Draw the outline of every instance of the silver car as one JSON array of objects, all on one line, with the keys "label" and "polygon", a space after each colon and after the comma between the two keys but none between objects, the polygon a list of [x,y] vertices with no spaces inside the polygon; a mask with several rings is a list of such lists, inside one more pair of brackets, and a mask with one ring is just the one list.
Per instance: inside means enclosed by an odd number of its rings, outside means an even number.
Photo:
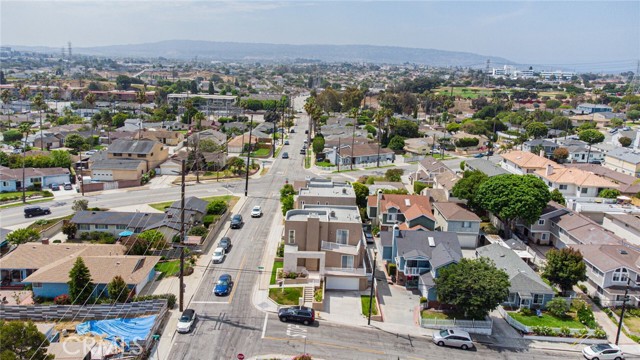
[{"label": "silver car", "polygon": [[458,347],[465,350],[475,347],[473,343],[468,332],[457,330],[445,329],[434,333],[433,336],[433,342],[439,346],[447,346]]}]

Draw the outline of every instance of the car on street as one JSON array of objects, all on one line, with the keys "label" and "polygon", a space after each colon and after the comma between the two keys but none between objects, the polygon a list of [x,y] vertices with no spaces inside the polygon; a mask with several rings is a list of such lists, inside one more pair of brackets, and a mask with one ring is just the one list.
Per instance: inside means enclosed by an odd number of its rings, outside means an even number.
[{"label": "car on street", "polygon": [[177,332],[180,333],[188,333],[192,328],[197,316],[194,309],[186,309],[182,314],[177,324]]},{"label": "car on street", "polygon": [[624,354],[618,346],[611,344],[596,344],[589,346],[585,347],[582,351],[584,358],[591,360],[595,359],[604,360],[619,360],[624,359]]},{"label": "car on street", "polygon": [[64,190],[72,190],[73,188],[71,183],[67,182],[63,185]]},{"label": "car on street", "polygon": [[226,256],[225,250],[223,248],[219,247],[217,247],[214,251],[213,255],[212,256],[212,261],[214,264],[221,263],[223,262]]},{"label": "car on street", "polygon": [[309,130],[305,130],[305,134],[309,134]]},{"label": "car on street", "polygon": [[218,248],[222,248],[226,254],[227,253],[228,253],[230,249],[231,245],[231,241],[229,237],[223,237],[220,241],[218,245]]},{"label": "car on street", "polygon": [[306,155],[304,154],[306,154],[306,150],[304,148],[300,150],[300,154]]},{"label": "car on street", "polygon": [[214,295],[219,296],[223,296],[228,295],[231,291],[233,284],[231,275],[227,274],[224,274],[219,277],[217,282],[214,288]]},{"label": "car on street", "polygon": [[295,133],[295,129],[292,128],[290,131],[290,133]]},{"label": "car on street", "polygon": [[237,215],[233,215],[231,219],[230,226],[231,229],[238,229],[242,227],[243,223],[243,219],[241,215],[239,214],[235,214]]},{"label": "car on street", "polygon": [[293,306],[279,309],[278,314],[280,321],[285,322],[292,321],[301,323],[305,325],[309,325],[314,323],[315,319],[315,311],[311,308],[300,306]]},{"label": "car on street", "polygon": [[289,154],[286,152],[285,151],[282,155],[282,159],[287,159],[289,158]]},{"label": "car on street", "polygon": [[57,183],[54,183],[50,184],[50,189],[53,191],[59,191],[60,189],[60,185]]},{"label": "car on street", "polygon": [[34,216],[47,215],[51,214],[51,210],[47,207],[33,206],[29,206],[24,208],[24,214],[25,218],[30,218]]},{"label": "car on street", "polygon": [[370,231],[366,230],[364,232],[366,242],[369,243],[374,243],[374,239],[372,233]]},{"label": "car on street", "polygon": [[262,214],[261,206],[257,205],[255,206],[254,206],[251,212],[251,217],[261,217],[263,213]]},{"label": "car on street", "polygon": [[465,350],[475,347],[468,332],[460,330],[445,329],[435,332],[433,335],[433,341],[436,345],[441,346],[447,346],[458,347]]},{"label": "car on street", "polygon": [[475,158],[481,158],[485,156],[485,154],[483,153],[479,153],[473,156]]}]

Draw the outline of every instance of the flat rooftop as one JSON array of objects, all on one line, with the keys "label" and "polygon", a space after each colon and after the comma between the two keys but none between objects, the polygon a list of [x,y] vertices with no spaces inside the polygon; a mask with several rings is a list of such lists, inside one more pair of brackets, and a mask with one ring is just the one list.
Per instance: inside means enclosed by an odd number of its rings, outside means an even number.
[{"label": "flat rooftop", "polygon": [[347,223],[361,223],[362,221],[357,206],[345,206],[311,205],[305,204],[302,209],[296,209],[288,211],[285,217],[285,220],[290,221],[305,221],[311,217],[319,217],[321,222],[326,222],[333,221]]},{"label": "flat rooftop", "polygon": [[334,182],[330,180],[325,180],[311,179],[308,183],[307,187],[300,189],[299,196],[311,196],[334,197],[351,197],[355,198],[355,193],[351,185],[343,182]]}]

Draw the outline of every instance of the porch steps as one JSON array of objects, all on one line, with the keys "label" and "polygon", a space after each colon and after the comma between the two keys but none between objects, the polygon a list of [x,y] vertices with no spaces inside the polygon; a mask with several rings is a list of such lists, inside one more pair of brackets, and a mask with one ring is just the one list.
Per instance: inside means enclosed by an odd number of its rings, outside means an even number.
[{"label": "porch steps", "polygon": [[310,286],[305,286],[304,289],[303,294],[303,298],[305,306],[311,306],[313,302],[314,298],[314,287]]}]

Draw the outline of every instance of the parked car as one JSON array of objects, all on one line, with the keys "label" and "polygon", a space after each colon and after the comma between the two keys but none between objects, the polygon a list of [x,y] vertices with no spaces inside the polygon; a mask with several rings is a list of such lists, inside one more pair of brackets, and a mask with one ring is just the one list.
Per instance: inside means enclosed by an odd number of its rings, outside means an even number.
[{"label": "parked car", "polygon": [[485,156],[485,154],[483,153],[479,153],[473,156],[475,158],[481,158]]},{"label": "parked car", "polygon": [[195,310],[191,309],[186,309],[183,313],[179,320],[177,324],[177,332],[180,333],[188,333],[191,329],[192,328],[196,318],[196,315]]},{"label": "parked car", "polygon": [[59,191],[60,189],[60,185],[57,183],[54,183],[50,184],[50,189],[53,191]]},{"label": "parked car", "polygon": [[611,134],[615,134],[618,130],[618,128],[613,128],[615,129],[612,129],[608,132]]},{"label": "parked car", "polygon": [[300,150],[300,154],[306,155],[306,151],[304,148]]},{"label": "parked car", "polygon": [[460,330],[445,329],[434,333],[433,336],[433,342],[439,346],[448,346],[459,347],[464,350],[466,350],[475,347],[468,332]]},{"label": "parked car", "polygon": [[369,243],[374,243],[374,239],[372,233],[368,231],[365,230],[364,233],[366,242]]},{"label": "parked car", "polygon": [[214,264],[223,262],[226,256],[225,250],[223,248],[219,247],[215,249],[212,257],[212,261]]},{"label": "parked car", "polygon": [[227,253],[228,253],[231,246],[231,241],[229,237],[223,237],[220,241],[218,245],[218,248],[222,248],[226,254]]},{"label": "parked car", "polygon": [[67,182],[63,185],[64,190],[72,190],[73,188],[71,183]]},{"label": "parked car", "polygon": [[586,347],[582,351],[583,355],[586,359],[593,360],[591,359],[607,360],[612,359],[619,360],[624,359],[624,354],[618,346],[611,344],[596,344]]},{"label": "parked car", "polygon": [[255,206],[254,206],[251,212],[251,217],[261,217],[263,213],[262,214],[261,206],[257,205]]},{"label": "parked car", "polygon": [[282,155],[282,159],[288,159],[289,157],[288,153],[286,152],[285,151]]},{"label": "parked car", "polygon": [[221,296],[228,295],[231,291],[233,284],[231,275],[227,274],[222,274],[219,278],[214,288],[214,295],[219,296]]},{"label": "parked car", "polygon": [[25,218],[30,218],[34,216],[47,215],[51,214],[50,208],[46,207],[34,206],[24,207],[24,214]]},{"label": "parked car", "polygon": [[315,311],[311,308],[300,306],[296,306],[292,307],[288,307],[279,309],[278,314],[280,321],[284,322],[291,321],[303,323],[305,325],[313,324],[315,320]]},{"label": "parked car", "polygon": [[293,127],[290,131],[290,133],[295,133],[295,129],[294,131]]},{"label": "parked car", "polygon": [[241,215],[239,214],[235,214],[237,215],[233,215],[233,216],[230,223],[230,228],[233,229],[237,229],[241,228],[243,224],[243,220]]},{"label": "parked car", "polygon": [[284,143],[284,145],[289,145],[289,141],[287,140],[285,140]]}]

